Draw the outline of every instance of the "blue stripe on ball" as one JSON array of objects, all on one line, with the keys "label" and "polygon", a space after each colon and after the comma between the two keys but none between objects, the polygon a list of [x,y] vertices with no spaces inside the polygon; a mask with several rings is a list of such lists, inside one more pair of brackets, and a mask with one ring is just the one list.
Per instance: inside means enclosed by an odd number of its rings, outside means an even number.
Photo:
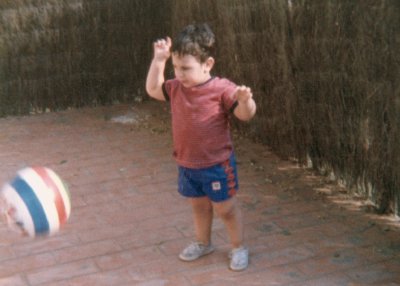
[{"label": "blue stripe on ball", "polygon": [[34,191],[24,180],[17,176],[11,184],[16,191],[24,202],[28,209],[34,224],[35,229],[35,233],[39,234],[41,233],[45,233],[49,232],[49,224],[44,210],[41,204]]}]

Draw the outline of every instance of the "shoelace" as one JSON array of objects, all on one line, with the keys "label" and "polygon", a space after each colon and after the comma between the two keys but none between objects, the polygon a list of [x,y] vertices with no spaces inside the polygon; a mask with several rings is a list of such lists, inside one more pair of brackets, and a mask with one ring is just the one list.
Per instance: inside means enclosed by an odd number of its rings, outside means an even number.
[{"label": "shoelace", "polygon": [[202,249],[201,245],[197,243],[193,243],[191,244],[190,245],[188,251],[189,252],[191,253],[201,251]]},{"label": "shoelace", "polygon": [[246,257],[245,253],[245,249],[236,249],[238,250],[234,250],[231,252],[229,257],[232,258],[236,257],[235,261],[240,262],[245,261]]}]

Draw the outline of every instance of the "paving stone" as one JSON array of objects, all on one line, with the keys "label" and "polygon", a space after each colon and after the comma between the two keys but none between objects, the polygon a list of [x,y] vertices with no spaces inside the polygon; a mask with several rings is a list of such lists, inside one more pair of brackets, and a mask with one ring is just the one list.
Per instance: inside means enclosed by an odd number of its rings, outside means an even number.
[{"label": "paving stone", "polygon": [[74,110],[24,117],[0,118],[0,181],[5,182],[13,177],[17,170],[26,166],[41,165],[51,168],[65,180],[71,192],[72,210],[70,219],[60,232],[51,237],[27,238],[10,231],[4,221],[0,221],[0,285],[24,286],[41,285],[137,285],[141,286],[248,285],[328,286],[333,285],[400,285],[400,229],[398,220],[391,217],[365,213],[357,202],[342,198],[335,190],[334,184],[291,162],[280,159],[264,146],[240,137],[234,137],[237,152],[240,186],[238,197],[243,213],[247,245],[250,249],[250,266],[245,272],[233,272],[227,269],[230,246],[225,227],[219,218],[214,219],[212,239],[217,251],[194,262],[184,263],[177,258],[178,254],[193,238],[192,215],[190,205],[177,192],[176,182],[177,170],[171,154],[172,150],[169,113],[161,102],[148,101],[134,106],[122,105]]}]

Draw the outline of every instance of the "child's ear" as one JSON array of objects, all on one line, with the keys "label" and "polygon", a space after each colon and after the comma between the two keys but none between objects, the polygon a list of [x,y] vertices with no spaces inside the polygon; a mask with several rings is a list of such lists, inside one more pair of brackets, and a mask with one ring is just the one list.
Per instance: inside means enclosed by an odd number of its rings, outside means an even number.
[{"label": "child's ear", "polygon": [[213,57],[209,57],[206,61],[205,64],[208,71],[211,71],[212,67],[213,68],[215,61]]}]

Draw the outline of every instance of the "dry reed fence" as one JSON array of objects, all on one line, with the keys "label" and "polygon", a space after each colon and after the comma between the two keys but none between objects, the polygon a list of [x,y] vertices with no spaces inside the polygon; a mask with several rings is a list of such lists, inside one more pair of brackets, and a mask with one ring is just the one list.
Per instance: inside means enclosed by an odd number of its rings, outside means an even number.
[{"label": "dry reed fence", "polygon": [[156,0],[140,1],[108,0],[27,0],[7,1],[3,0],[0,5],[0,116],[63,109],[70,107],[110,103],[131,100],[139,93],[143,94],[143,76],[146,72],[149,59],[149,46],[156,33],[163,29],[166,16],[163,12],[162,3]]},{"label": "dry reed fence", "polygon": [[[314,168],[333,177],[373,203],[378,212],[400,212],[400,80],[400,2],[395,0],[290,0],[129,0],[2,0],[0,4],[0,116],[91,105],[133,101],[135,97],[144,95],[143,86],[151,54],[151,42],[160,36],[174,34],[185,25],[195,22],[209,22],[216,33],[218,40],[218,54],[215,72],[237,82],[252,86],[258,106],[257,116],[251,124],[234,123],[239,129],[271,147],[283,157],[296,158],[302,165],[310,162]],[[170,68],[166,76],[173,76]]]}]

